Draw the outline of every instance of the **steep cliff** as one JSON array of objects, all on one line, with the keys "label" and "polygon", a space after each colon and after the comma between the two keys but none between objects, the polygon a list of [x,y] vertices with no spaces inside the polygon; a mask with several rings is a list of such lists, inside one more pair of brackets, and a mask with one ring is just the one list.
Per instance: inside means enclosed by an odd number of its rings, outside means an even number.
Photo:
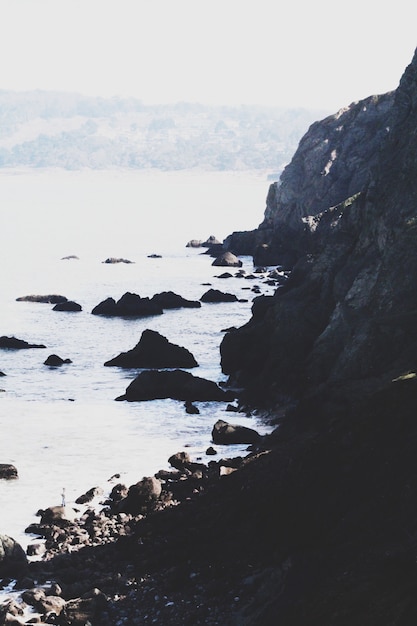
[{"label": "steep cliff", "polygon": [[[272,409],[287,399],[286,411],[270,411],[279,421],[279,427],[242,463],[242,467],[201,487],[202,464],[193,464],[198,471],[178,480],[179,503],[139,519],[126,518],[127,527],[117,542],[55,557],[64,582],[80,581],[79,572],[101,572],[100,584],[110,599],[94,623],[103,626],[118,623],[221,624],[225,626],[323,626],[410,626],[417,623],[417,372],[417,53],[394,93],[365,100],[311,127],[278,185],[271,186],[264,223],[254,232],[230,237],[248,246],[268,235],[266,253],[286,254],[292,269],[290,280],[273,295],[256,301],[252,318],[244,327],[226,334],[221,346],[223,370],[244,390],[243,400]],[[97,596],[97,585],[83,600]],[[48,581],[54,563],[48,562]],[[215,476],[210,461],[208,475]]]},{"label": "steep cliff", "polygon": [[253,307],[254,315],[247,325],[226,335],[221,346],[222,368],[234,383],[245,387],[250,398],[270,404],[286,395],[305,396],[322,391],[341,402],[350,402],[416,367],[417,329],[417,205],[416,201],[417,187],[417,55],[404,73],[396,91],[385,96],[368,98],[312,126],[302,141],[292,161],[270,193],[264,220],[256,233],[259,242],[263,236],[264,249],[271,249],[277,263],[279,255],[294,262],[291,279],[262,307]]},{"label": "steep cliff", "polygon": [[283,264],[291,267],[310,244],[308,236],[315,217],[364,189],[368,183],[371,171],[388,134],[388,119],[394,100],[394,91],[380,96],[372,96],[360,102],[356,102],[319,122],[314,122],[302,139],[290,163],[284,170],[279,181],[272,184],[268,190],[264,219],[257,229],[248,233],[237,232],[230,235],[224,242],[225,247],[241,254],[253,254],[256,263],[263,265]]}]

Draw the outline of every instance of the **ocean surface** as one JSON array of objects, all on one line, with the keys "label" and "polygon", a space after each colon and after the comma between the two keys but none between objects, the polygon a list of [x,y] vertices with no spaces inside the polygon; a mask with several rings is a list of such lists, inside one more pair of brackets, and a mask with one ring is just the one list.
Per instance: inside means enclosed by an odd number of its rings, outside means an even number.
[{"label": "ocean surface", "polygon": [[[191,239],[205,239],[212,234],[221,240],[235,230],[253,229],[262,221],[269,184],[265,175],[257,173],[153,172],[69,172],[57,170],[22,171],[0,171],[1,246],[0,251],[0,334],[47,346],[43,349],[0,350],[0,369],[6,376],[0,377],[0,463],[13,463],[20,474],[18,480],[0,480],[0,533],[12,536],[25,547],[35,538],[24,531],[30,523],[39,521],[37,510],[60,504],[64,488],[67,506],[91,487],[100,486],[108,493],[117,481],[130,485],[168,465],[168,457],[185,448],[193,458],[206,460],[205,451],[211,444],[211,429],[218,418],[268,432],[260,417],[226,412],[226,403],[196,403],[201,414],[187,415],[182,402],[167,400],[144,402],[115,402],[139,371],[104,366],[105,361],[136,346],[144,329],[150,328],[191,351],[200,365],[190,373],[219,382],[226,380],[220,369],[220,343],[226,327],[244,325],[249,319],[254,285],[259,285],[263,293],[273,293],[260,279],[217,278],[225,270],[211,266],[213,258],[185,245]],[[107,297],[118,299],[128,291],[147,297],[168,290],[197,301],[210,287],[236,294],[247,302],[202,304],[201,308],[165,311],[163,315],[136,319],[104,318],[91,314],[92,308]],[[20,296],[58,294],[80,303],[82,312],[55,312],[51,304],[16,301]],[[217,446],[218,458],[245,453],[246,446]],[[51,353],[73,362],[54,369],[43,364]],[[123,257],[133,263],[105,264],[107,257]],[[252,258],[242,257],[243,267],[249,274],[253,269]]]}]

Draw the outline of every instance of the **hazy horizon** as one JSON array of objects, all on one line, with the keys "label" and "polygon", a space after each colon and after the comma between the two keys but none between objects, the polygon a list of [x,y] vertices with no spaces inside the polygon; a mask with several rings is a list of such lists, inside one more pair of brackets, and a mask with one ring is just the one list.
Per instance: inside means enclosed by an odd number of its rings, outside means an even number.
[{"label": "hazy horizon", "polygon": [[143,0],[0,0],[0,51],[4,60],[0,73],[0,89],[15,91],[39,90],[72,92],[92,96],[137,98],[146,105],[186,102],[213,105],[250,105],[298,107],[336,111],[354,101],[395,89],[416,48],[413,17],[409,3],[401,0],[395,4],[395,12],[387,12],[370,2],[354,0],[336,10],[331,3],[315,5],[307,0],[295,0],[277,11],[272,8],[269,0],[242,3],[235,0],[202,3],[195,0],[157,0],[153,3]]}]

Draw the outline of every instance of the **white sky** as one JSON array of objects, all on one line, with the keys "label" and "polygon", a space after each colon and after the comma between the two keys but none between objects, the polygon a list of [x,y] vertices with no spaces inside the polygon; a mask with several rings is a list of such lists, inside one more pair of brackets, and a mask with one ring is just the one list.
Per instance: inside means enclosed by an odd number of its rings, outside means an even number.
[{"label": "white sky", "polygon": [[210,104],[255,104],[298,106],[335,111],[355,100],[395,89],[417,46],[414,7],[410,0],[398,0],[394,3],[382,3],[372,0],[321,1],[307,0],[145,0],[0,0],[0,89],[20,90],[39,89],[80,92],[88,95],[115,96],[134,96],[146,103],[200,102]]}]

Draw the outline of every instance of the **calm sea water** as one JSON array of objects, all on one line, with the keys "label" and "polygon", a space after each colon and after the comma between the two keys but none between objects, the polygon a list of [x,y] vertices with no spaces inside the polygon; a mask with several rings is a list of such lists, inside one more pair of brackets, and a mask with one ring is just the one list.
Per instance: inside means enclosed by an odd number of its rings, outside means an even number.
[{"label": "calm sea water", "polygon": [[[187,415],[181,402],[163,400],[140,403],[115,402],[138,372],[103,366],[104,362],[137,344],[144,329],[150,328],[192,351],[200,366],[192,370],[193,374],[222,382],[219,347],[225,327],[242,325],[249,319],[254,284],[260,285],[263,293],[272,293],[259,280],[219,279],[222,269],[213,267],[211,258],[198,249],[186,248],[187,240],[215,235],[221,240],[234,230],[254,229],[262,220],[268,186],[267,177],[257,174],[90,172],[45,171],[0,172],[1,247],[0,252],[0,334],[46,345],[45,349],[12,351],[0,350],[0,370],[6,374],[0,381],[0,463],[14,463],[20,475],[16,481],[0,481],[0,533],[11,535],[25,546],[34,538],[24,532],[40,508],[60,504],[63,487],[68,505],[89,488],[100,485],[106,490],[112,489],[111,476],[120,473],[120,481],[129,485],[168,466],[168,456],[186,448],[193,458],[205,457],[213,425],[218,418],[252,427],[263,433],[268,431],[259,418],[226,413],[224,403],[198,403],[200,415]],[[109,296],[119,299],[127,290],[146,297],[168,290],[198,301],[208,288],[207,284],[246,299],[246,303],[203,304],[201,308],[166,311],[160,316],[130,320],[92,316],[91,308]],[[19,296],[53,293],[63,295],[83,306],[80,313],[54,312],[51,305],[16,301]],[[56,369],[43,365],[49,353],[72,359],[72,363]],[[220,455],[242,454],[247,446],[217,447]],[[108,257],[125,257],[134,263],[110,265],[102,262]],[[248,273],[252,271],[252,258],[241,258]],[[79,259],[63,260],[66,255],[76,255]],[[159,254],[162,258],[147,258],[151,254]]]}]

